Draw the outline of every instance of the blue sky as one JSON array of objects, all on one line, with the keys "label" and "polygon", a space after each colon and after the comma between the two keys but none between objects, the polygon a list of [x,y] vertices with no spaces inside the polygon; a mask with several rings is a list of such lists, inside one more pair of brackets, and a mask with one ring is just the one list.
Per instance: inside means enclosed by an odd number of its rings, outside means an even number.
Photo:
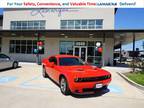
[{"label": "blue sky", "polygon": [[[128,8],[130,9],[125,8],[121,9],[123,8],[119,9],[118,9],[116,14],[115,17],[115,29],[144,29],[144,8]],[[136,44],[136,48],[140,48],[141,51],[143,49],[142,44],[144,40],[144,39],[140,41],[137,41]],[[132,44],[127,44],[129,45],[123,45],[122,49],[125,50],[132,50]],[[2,14],[3,10],[4,9],[0,9],[0,14]]]},{"label": "blue sky", "polygon": [[144,29],[144,8],[127,8],[129,9],[125,8],[121,9],[123,8],[119,9],[118,9],[116,14],[115,17],[115,29]]}]

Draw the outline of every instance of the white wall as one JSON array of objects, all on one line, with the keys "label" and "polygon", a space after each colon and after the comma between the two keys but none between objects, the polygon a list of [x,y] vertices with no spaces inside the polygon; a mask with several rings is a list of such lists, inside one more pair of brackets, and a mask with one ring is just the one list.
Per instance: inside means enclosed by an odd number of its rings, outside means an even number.
[{"label": "white wall", "polygon": [[60,20],[80,19],[104,19],[104,22],[103,29],[109,30],[114,29],[114,9],[100,8],[84,8],[80,9],[72,9],[68,11],[70,12],[62,12],[60,16],[59,17],[58,12],[45,12],[39,11],[42,12],[34,16],[32,16],[32,10],[34,13],[34,10],[32,9],[5,9],[4,14],[3,25],[3,29],[10,29],[10,21],[19,21],[36,20],[46,20],[46,29],[60,29]]},{"label": "white wall", "polygon": [[113,53],[114,43],[114,39],[112,38],[107,38],[103,44],[103,56],[102,60],[103,58],[102,62],[103,60],[103,65],[107,65],[109,62],[111,66],[112,64],[113,66]]}]

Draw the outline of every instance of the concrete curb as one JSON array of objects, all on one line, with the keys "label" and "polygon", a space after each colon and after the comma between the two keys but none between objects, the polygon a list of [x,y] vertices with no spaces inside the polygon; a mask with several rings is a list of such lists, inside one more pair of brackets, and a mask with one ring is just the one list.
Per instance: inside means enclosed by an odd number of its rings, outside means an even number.
[{"label": "concrete curb", "polygon": [[134,86],[139,89],[144,91],[144,86],[141,85],[131,80],[127,77],[126,76],[119,72],[117,72],[121,77],[125,79],[128,83]]}]

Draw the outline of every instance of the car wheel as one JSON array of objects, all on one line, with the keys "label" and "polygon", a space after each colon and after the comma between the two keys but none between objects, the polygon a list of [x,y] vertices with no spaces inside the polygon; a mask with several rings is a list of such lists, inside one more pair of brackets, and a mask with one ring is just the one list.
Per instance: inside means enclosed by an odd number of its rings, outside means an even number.
[{"label": "car wheel", "polygon": [[70,93],[70,90],[68,84],[68,83],[65,77],[61,77],[60,80],[60,89],[62,93],[62,94],[67,95],[71,94]]},{"label": "car wheel", "polygon": [[18,66],[18,62],[14,62],[13,64],[13,68],[16,69]]},{"label": "car wheel", "polygon": [[45,67],[43,65],[43,69],[42,74],[44,78],[48,78],[48,75],[47,75]]}]

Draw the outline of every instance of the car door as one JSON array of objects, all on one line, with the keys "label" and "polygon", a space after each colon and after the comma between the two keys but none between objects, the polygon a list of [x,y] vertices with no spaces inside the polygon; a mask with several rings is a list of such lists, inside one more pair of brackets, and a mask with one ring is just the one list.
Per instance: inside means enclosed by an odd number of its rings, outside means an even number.
[{"label": "car door", "polygon": [[9,56],[8,58],[8,56],[4,54],[0,54],[0,60],[1,64],[0,62],[1,66],[0,64],[2,70],[3,69],[12,67],[12,62],[10,58]]},{"label": "car door", "polygon": [[52,74],[53,72],[53,68],[51,67],[51,63],[55,62],[53,61],[53,57],[49,57],[48,60],[48,62],[46,68],[47,71],[49,76],[52,78],[53,78]]},{"label": "car door", "polygon": [[53,69],[52,73],[53,71],[52,75],[56,82],[59,81],[59,74],[60,72],[58,70],[58,62],[56,57],[53,58],[54,65],[52,69]]},{"label": "car door", "polygon": [[54,65],[55,66],[51,67],[51,71],[50,74],[52,79],[56,81],[57,81],[58,72],[57,69],[57,61],[56,57],[51,57],[49,60],[50,63],[54,63]]}]

